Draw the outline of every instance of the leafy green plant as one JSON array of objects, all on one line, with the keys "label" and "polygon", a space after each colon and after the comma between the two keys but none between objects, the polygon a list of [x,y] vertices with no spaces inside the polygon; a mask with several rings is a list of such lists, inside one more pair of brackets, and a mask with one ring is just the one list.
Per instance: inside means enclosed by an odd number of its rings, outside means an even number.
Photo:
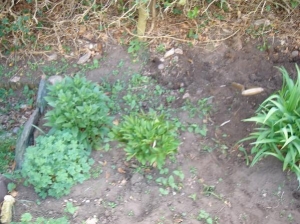
[{"label": "leafy green plant", "polygon": [[165,45],[164,44],[160,44],[156,47],[156,51],[159,53],[162,53],[166,51]]},{"label": "leafy green plant", "polygon": [[255,122],[258,126],[255,132],[251,133],[249,137],[242,139],[240,142],[251,140],[256,140],[250,145],[254,145],[251,150],[251,153],[255,155],[250,166],[254,166],[261,158],[268,156],[273,156],[283,162],[283,170],[289,169],[295,173],[300,184],[300,181],[300,116],[300,71],[298,66],[296,64],[297,76],[298,74],[296,83],[290,78],[285,68],[279,68],[283,76],[283,82],[282,89],[265,100],[260,106],[256,112],[256,116],[243,120],[247,122]]},{"label": "leafy green plant", "polygon": [[20,221],[22,222],[13,222],[10,224],[69,224],[70,222],[68,221],[66,217],[56,218],[58,219],[52,219],[54,218],[47,219],[43,217],[37,217],[34,222],[32,215],[29,213],[22,214]]},{"label": "leafy green plant", "polygon": [[74,204],[71,202],[67,202],[66,205],[65,212],[69,213],[73,215],[78,209],[78,207],[72,205]]},{"label": "leafy green plant", "polygon": [[200,126],[196,124],[190,124],[187,129],[188,129],[188,131],[192,133],[199,134],[205,137],[207,134],[207,128],[205,124],[202,125],[202,128],[198,127]]},{"label": "leafy green plant", "polygon": [[196,201],[197,197],[197,194],[195,193],[188,196],[188,197],[192,199],[194,201]]},{"label": "leafy green plant", "polygon": [[85,145],[85,147],[98,147],[110,129],[112,118],[108,116],[109,112],[109,108],[107,105],[110,100],[100,89],[98,85],[89,81],[77,75],[73,78],[67,77],[61,82],[59,82],[52,86],[48,86],[49,92],[45,98],[48,103],[53,109],[47,112],[45,116],[47,120],[46,125],[51,127],[55,130],[61,130],[67,128],[72,129],[72,133],[76,134],[79,141]]},{"label": "leafy green plant", "polygon": [[[10,137],[6,138],[0,137],[1,142],[0,147],[0,173],[4,173],[8,172],[10,164],[12,164],[14,160],[15,155],[14,151],[14,147],[16,143],[16,139],[14,137]],[[0,131],[1,133],[1,129]]]},{"label": "leafy green plant", "polygon": [[199,8],[198,7],[194,7],[194,8],[188,11],[187,13],[187,17],[190,19],[194,19],[198,16],[199,12]]},{"label": "leafy green plant", "polygon": [[173,124],[166,120],[164,115],[158,116],[155,112],[151,112],[148,114],[141,114],[125,116],[123,122],[118,126],[114,126],[114,127],[111,133],[111,137],[125,144],[125,151],[127,156],[127,160],[134,158],[138,161],[143,165],[149,164],[150,165],[156,166],[161,170],[166,161],[167,156],[171,156],[175,154],[179,145],[179,141],[177,139],[177,130]]},{"label": "leafy green plant", "polygon": [[258,49],[261,51],[267,51],[270,47],[266,41],[262,41],[264,42],[262,44],[257,46],[257,50]]},{"label": "leafy green plant", "polygon": [[[166,195],[169,194],[169,188],[171,188],[173,190],[179,190],[180,188],[181,183],[184,179],[184,175],[182,171],[178,170],[174,170],[173,173],[175,175],[171,175],[167,177],[159,177],[154,181],[160,185],[164,187],[165,188],[159,188],[159,190],[162,195]],[[165,168],[160,170],[160,174],[163,174],[168,172],[168,169]]]},{"label": "leafy green plant", "polygon": [[136,39],[134,39],[129,42],[128,53],[134,55],[132,56],[137,56],[137,54],[140,50],[142,48],[143,44],[137,37]]},{"label": "leafy green plant", "polygon": [[28,147],[25,154],[24,163],[21,172],[22,175],[25,179],[25,185],[32,184],[35,190],[40,197],[44,198],[48,196],[52,196],[58,198],[69,193],[72,186],[77,183],[81,183],[90,177],[89,171],[93,162],[93,160],[89,158],[90,151],[85,150],[84,146],[78,142],[76,133],[75,135],[70,131],[57,131],[54,135],[40,136],[36,139],[36,145]]},{"label": "leafy green plant", "polygon": [[208,213],[204,210],[200,210],[200,211],[197,217],[197,220],[202,221],[203,221],[208,224],[213,224],[214,222],[214,221],[210,214]]},{"label": "leafy green plant", "polygon": [[209,101],[212,98],[210,97],[206,98],[205,98],[198,100],[196,104],[192,102],[189,100],[185,101],[185,103],[182,109],[189,112],[189,116],[192,118],[194,118],[197,114],[199,118],[203,118],[203,116],[207,116],[210,112],[212,110],[212,106]]},{"label": "leafy green plant", "polygon": [[9,184],[8,182],[7,188],[8,192],[11,192],[16,189],[16,184],[12,182],[10,182]]}]

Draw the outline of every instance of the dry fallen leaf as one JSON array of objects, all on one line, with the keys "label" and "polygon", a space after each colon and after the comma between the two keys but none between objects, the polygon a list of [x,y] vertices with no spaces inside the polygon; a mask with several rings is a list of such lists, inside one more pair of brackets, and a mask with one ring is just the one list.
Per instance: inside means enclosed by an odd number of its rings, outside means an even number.
[{"label": "dry fallen leaf", "polygon": [[16,166],[16,161],[14,161],[11,166],[12,171],[14,171]]},{"label": "dry fallen leaf", "polygon": [[127,172],[125,170],[119,167],[118,170],[119,173],[121,173],[125,174]]},{"label": "dry fallen leaf", "polygon": [[127,183],[126,179],[123,179],[120,184],[122,186],[123,186]]},{"label": "dry fallen leaf", "polygon": [[183,221],[183,219],[176,219],[175,218],[174,223],[182,223]]},{"label": "dry fallen leaf", "polygon": [[16,76],[12,78],[9,80],[12,82],[18,82],[20,79],[20,77]]},{"label": "dry fallen leaf", "polygon": [[119,120],[115,120],[114,119],[113,124],[117,126],[118,124],[119,126]]},{"label": "dry fallen leaf", "polygon": [[104,162],[100,161],[99,162],[102,166],[106,166],[107,165],[107,161],[105,160]]},{"label": "dry fallen leaf", "polygon": [[92,217],[94,218],[88,218],[85,223],[88,224],[96,224],[98,221],[97,217]]},{"label": "dry fallen leaf", "polygon": [[14,190],[13,189],[10,193],[11,196],[16,197],[18,194],[18,192]]},{"label": "dry fallen leaf", "polygon": [[229,207],[231,207],[231,203],[228,201],[224,201],[225,204]]}]

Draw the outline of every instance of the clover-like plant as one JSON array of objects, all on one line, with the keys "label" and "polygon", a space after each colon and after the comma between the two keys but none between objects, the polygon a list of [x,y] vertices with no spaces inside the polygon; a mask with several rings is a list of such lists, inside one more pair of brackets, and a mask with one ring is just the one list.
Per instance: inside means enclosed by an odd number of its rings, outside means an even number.
[{"label": "clover-like plant", "polygon": [[171,123],[165,119],[164,115],[159,116],[154,112],[147,114],[141,114],[125,116],[123,121],[119,126],[114,126],[111,133],[111,137],[125,144],[125,151],[127,156],[127,160],[134,158],[143,165],[150,165],[157,166],[160,170],[163,166],[168,156],[171,156],[175,154],[179,145],[179,142],[177,138],[177,130],[175,126]]},{"label": "clover-like plant", "polygon": [[77,141],[77,136],[72,135],[70,131],[57,131],[54,135],[40,136],[36,139],[36,145],[27,147],[22,168],[21,173],[25,180],[26,185],[30,184],[33,185],[35,190],[40,197],[44,198],[48,196],[52,196],[58,198],[69,193],[72,186],[77,183],[81,183],[90,177],[89,171],[94,161],[89,157],[90,151],[85,150],[84,146]]},{"label": "clover-like plant", "polygon": [[69,77],[65,77],[63,81],[48,87],[49,91],[48,95],[45,98],[48,103],[52,108],[52,110],[48,111],[45,116],[47,120],[46,125],[51,127],[55,130],[71,129],[74,134],[77,134],[78,140],[87,147],[91,146],[95,147],[99,146],[105,135],[109,132],[112,119],[109,116],[109,108],[107,105],[109,98],[102,92],[97,84],[89,81],[78,75],[73,78]]},{"label": "clover-like plant", "polygon": [[279,68],[283,76],[283,82],[282,89],[265,100],[260,106],[256,112],[256,116],[243,120],[249,122],[255,122],[258,126],[255,132],[251,133],[250,136],[240,141],[254,140],[256,141],[250,144],[254,145],[250,153],[255,154],[251,166],[255,165],[261,158],[268,156],[273,156],[283,162],[283,170],[290,170],[295,173],[300,184],[300,71],[298,66],[296,64],[297,75],[297,79],[295,83],[289,76],[285,68]]}]

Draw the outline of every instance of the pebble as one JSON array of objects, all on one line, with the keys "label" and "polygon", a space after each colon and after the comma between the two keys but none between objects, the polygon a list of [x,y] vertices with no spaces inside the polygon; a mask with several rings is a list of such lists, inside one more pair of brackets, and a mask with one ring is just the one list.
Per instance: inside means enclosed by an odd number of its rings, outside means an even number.
[{"label": "pebble", "polygon": [[48,56],[47,55],[47,60],[50,61],[58,60],[57,59],[58,55],[55,53],[52,54]]},{"label": "pebble", "polygon": [[183,50],[179,48],[177,48],[173,51],[177,54],[181,54],[182,55],[183,54]]},{"label": "pebble", "polygon": [[299,53],[299,51],[297,50],[294,51],[293,50],[291,54],[293,58],[298,57]]},{"label": "pebble", "polygon": [[185,93],[182,98],[183,99],[190,98],[190,94],[189,93]]},{"label": "pebble", "polygon": [[11,131],[15,134],[17,134],[20,128],[18,127],[16,127]]},{"label": "pebble", "polygon": [[90,43],[89,46],[90,51],[91,50],[95,47],[94,44]]},{"label": "pebble", "polygon": [[77,64],[83,64],[88,61],[91,56],[91,51],[88,51],[87,53],[80,57],[78,61],[77,60]]},{"label": "pebble", "polygon": [[164,58],[166,58],[174,54],[175,52],[174,48],[171,49],[165,53]]},{"label": "pebble", "polygon": [[53,85],[58,82],[61,82],[63,79],[63,77],[58,75],[52,75],[54,76],[50,76],[48,79],[48,82]]},{"label": "pebble", "polygon": [[158,67],[159,71],[160,70],[164,69],[164,64],[159,64]]},{"label": "pebble", "polygon": [[265,26],[269,26],[271,24],[270,20],[266,19],[260,19],[255,21],[252,23],[256,26],[264,25]]}]

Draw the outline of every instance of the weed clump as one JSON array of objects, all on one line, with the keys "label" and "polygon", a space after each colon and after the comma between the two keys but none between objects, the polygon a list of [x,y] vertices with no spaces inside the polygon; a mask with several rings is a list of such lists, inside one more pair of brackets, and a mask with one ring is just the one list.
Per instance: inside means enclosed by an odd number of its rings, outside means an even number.
[{"label": "weed clump", "polygon": [[81,183],[90,177],[89,171],[94,161],[89,157],[90,151],[86,150],[82,144],[76,139],[77,138],[68,131],[58,131],[53,135],[41,136],[36,139],[36,145],[28,147],[25,154],[25,158],[21,173],[25,180],[25,184],[32,184],[38,195],[44,199],[48,195],[59,199],[61,196],[69,194],[71,187],[77,183]]},{"label": "weed clump", "polygon": [[52,110],[48,111],[45,116],[48,122],[45,125],[52,127],[53,131],[58,130],[69,129],[78,140],[88,148],[91,147],[98,147],[106,135],[109,131],[112,120],[109,116],[109,109],[108,105],[110,100],[100,89],[98,85],[89,81],[84,78],[77,75],[73,78],[67,77],[61,82],[59,82],[52,86],[49,86],[49,92],[45,99],[52,108]]},{"label": "weed clump", "polygon": [[125,144],[125,151],[127,156],[127,160],[134,158],[143,165],[147,165],[157,166],[160,170],[165,163],[167,157],[175,154],[179,145],[179,141],[176,139],[177,135],[176,128],[168,121],[167,121],[163,115],[158,116],[157,114],[153,113],[147,114],[141,114],[125,116],[123,121],[119,126],[114,126],[111,133],[111,137]]}]

